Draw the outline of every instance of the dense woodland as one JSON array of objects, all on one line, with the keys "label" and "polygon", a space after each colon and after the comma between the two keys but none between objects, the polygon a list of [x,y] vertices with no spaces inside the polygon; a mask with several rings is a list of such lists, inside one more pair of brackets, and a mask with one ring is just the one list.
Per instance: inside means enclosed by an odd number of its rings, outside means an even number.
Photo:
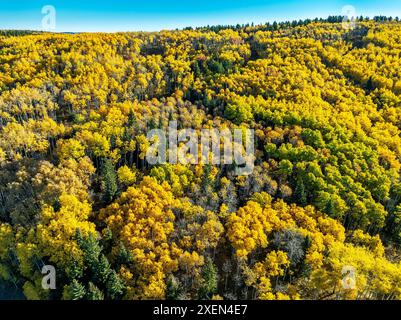
[{"label": "dense woodland", "polygon": [[[401,21],[379,16],[372,20],[361,17],[353,30],[344,29],[339,16],[326,19],[261,25],[223,26],[170,31],[105,34],[62,34],[1,32],[0,37],[0,286],[20,291],[28,299],[269,299],[401,299]],[[175,119],[181,128],[251,128],[256,132],[256,157],[254,173],[248,176],[235,176],[233,166],[167,164],[151,166],[144,159],[151,142],[146,139],[147,130],[166,127]],[[57,272],[57,290],[42,290],[43,265],[55,265]],[[357,272],[355,289],[346,289],[342,284],[344,266],[354,266]]]}]

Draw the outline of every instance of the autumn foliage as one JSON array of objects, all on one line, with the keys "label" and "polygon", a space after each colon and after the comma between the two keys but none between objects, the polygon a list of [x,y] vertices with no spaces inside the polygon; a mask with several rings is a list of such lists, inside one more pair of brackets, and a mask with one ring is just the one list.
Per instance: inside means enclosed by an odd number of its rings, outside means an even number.
[{"label": "autumn foliage", "polygon": [[[345,30],[337,19],[231,27],[216,27],[147,33],[90,34],[0,33],[0,281],[13,284],[29,299],[331,299],[401,299],[401,23],[393,19],[360,20],[354,30]],[[195,165],[171,164],[150,165],[144,156],[152,143],[145,138],[150,129],[166,129],[173,119],[181,128],[204,129],[255,129],[255,169],[250,176],[235,176],[234,166],[199,163]],[[41,267],[50,264],[57,268],[57,290],[46,291],[41,288]],[[343,269],[348,266],[356,269],[356,286],[345,287]]]}]

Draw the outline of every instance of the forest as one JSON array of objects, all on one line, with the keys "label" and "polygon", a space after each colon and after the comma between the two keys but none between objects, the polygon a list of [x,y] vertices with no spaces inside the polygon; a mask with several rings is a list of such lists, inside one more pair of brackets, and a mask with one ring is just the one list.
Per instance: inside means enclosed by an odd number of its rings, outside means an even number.
[{"label": "forest", "polygon": [[[379,300],[400,300],[401,294],[401,23],[397,17],[358,18],[355,28],[344,28],[341,17],[255,25],[219,26],[155,32],[91,33],[68,34],[24,31],[0,31],[0,296],[34,300]],[[253,129],[255,133],[255,165],[252,175],[235,176],[235,165],[193,164],[148,164],[146,154],[151,144],[146,133],[152,129],[167,129],[170,121],[177,121],[180,128],[207,129]],[[42,268],[48,264],[56,268],[56,288],[48,291],[42,287]],[[347,285],[345,270],[348,266],[355,269],[355,284]]]}]

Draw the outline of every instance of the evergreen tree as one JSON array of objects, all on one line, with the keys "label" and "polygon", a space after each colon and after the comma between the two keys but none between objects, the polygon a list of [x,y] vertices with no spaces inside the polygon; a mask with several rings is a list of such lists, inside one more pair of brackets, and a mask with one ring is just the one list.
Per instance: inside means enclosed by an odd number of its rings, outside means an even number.
[{"label": "evergreen tree", "polygon": [[111,271],[110,266],[110,264],[108,260],[104,254],[103,253],[100,257],[100,258],[96,264],[94,272],[96,281],[99,284],[104,284],[106,283]]},{"label": "evergreen tree", "polygon": [[111,299],[119,299],[122,295],[124,291],[125,287],[123,280],[120,278],[114,270],[112,270],[109,275],[106,286],[107,292]]},{"label": "evergreen tree", "polygon": [[167,282],[166,297],[167,300],[178,300],[180,296],[182,293],[182,288],[178,279],[172,275],[168,278]]},{"label": "evergreen tree", "polygon": [[366,87],[369,92],[373,90],[374,89],[372,77],[372,76],[368,78],[370,79],[368,79]]},{"label": "evergreen tree", "polygon": [[95,271],[97,266],[102,249],[100,246],[98,241],[91,235],[90,234],[87,238],[83,238],[80,232],[78,230],[77,235],[78,243],[80,247],[84,254],[84,263],[89,267],[91,271]]},{"label": "evergreen tree", "polygon": [[302,206],[308,205],[307,204],[307,199],[306,195],[305,186],[302,178],[298,178],[296,182],[296,186],[294,191],[294,195],[296,202]]},{"label": "evergreen tree", "polygon": [[208,260],[204,267],[203,266],[202,278],[203,280],[203,284],[199,291],[199,298],[202,299],[209,299],[217,292],[218,280],[218,274],[217,269],[211,259],[208,259]]},{"label": "evergreen tree", "polygon": [[86,293],[85,287],[80,283],[76,280],[74,279],[69,289],[69,298],[73,300],[80,300],[84,298]]},{"label": "evergreen tree", "polygon": [[137,121],[136,117],[135,112],[131,110],[129,113],[128,118],[128,127],[131,128],[135,127],[137,123]]},{"label": "evergreen tree", "polygon": [[104,300],[104,295],[100,289],[91,282],[89,284],[88,291],[86,297],[89,300]]},{"label": "evergreen tree", "polygon": [[133,262],[133,258],[132,253],[128,250],[126,248],[123,243],[120,243],[120,249],[119,249],[116,261],[116,263],[118,266],[127,265],[131,264]]},{"label": "evergreen tree", "polygon": [[109,204],[113,199],[117,193],[118,189],[117,179],[117,175],[113,164],[111,160],[107,158],[103,161],[103,163],[101,169],[101,175],[102,189],[104,197],[104,201]]}]

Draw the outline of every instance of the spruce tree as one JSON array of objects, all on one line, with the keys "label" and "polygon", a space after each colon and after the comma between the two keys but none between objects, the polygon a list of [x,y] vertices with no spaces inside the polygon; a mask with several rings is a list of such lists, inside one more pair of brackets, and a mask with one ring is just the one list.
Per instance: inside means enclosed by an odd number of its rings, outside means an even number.
[{"label": "spruce tree", "polygon": [[117,299],[121,297],[124,291],[125,287],[125,286],[123,281],[114,270],[112,270],[109,275],[106,286],[107,292],[111,299]]},{"label": "spruce tree", "polygon": [[305,186],[302,178],[298,178],[296,182],[296,188],[295,186],[294,196],[297,203],[303,206],[305,206],[307,203],[307,199],[306,195]]},{"label": "spruce tree", "polygon": [[102,291],[96,286],[91,282],[89,284],[88,291],[86,297],[89,300],[104,300],[104,295]]},{"label": "spruce tree", "polygon": [[80,300],[84,298],[86,293],[85,287],[79,282],[78,281],[74,279],[72,283],[69,288],[69,298],[73,300]]},{"label": "spruce tree", "polygon": [[217,269],[211,259],[207,259],[209,260],[207,262],[203,268],[202,276],[203,280],[203,284],[199,291],[199,298],[201,299],[205,299],[205,298],[209,299],[217,292],[218,280],[218,274]]},{"label": "spruce tree", "polygon": [[94,272],[96,281],[99,284],[106,284],[106,283],[111,271],[109,262],[105,255],[101,254],[100,258],[96,264]]},{"label": "spruce tree", "polygon": [[182,292],[182,288],[180,283],[178,279],[176,279],[172,274],[168,279],[167,283],[166,294],[166,299],[169,300],[179,300],[179,298]]},{"label": "spruce tree", "polygon": [[118,190],[117,179],[117,175],[113,164],[111,160],[107,158],[103,161],[103,163],[101,169],[101,176],[102,188],[104,200],[107,203],[111,203]]}]

